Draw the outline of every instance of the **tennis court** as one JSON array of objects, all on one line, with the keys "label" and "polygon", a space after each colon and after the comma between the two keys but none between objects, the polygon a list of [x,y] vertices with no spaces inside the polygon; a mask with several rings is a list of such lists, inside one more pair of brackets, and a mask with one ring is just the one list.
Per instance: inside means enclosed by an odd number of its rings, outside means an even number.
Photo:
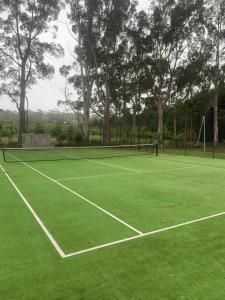
[{"label": "tennis court", "polygon": [[[103,152],[96,148],[79,149],[79,158],[94,157],[94,159],[85,159],[73,160],[75,153],[73,148],[63,149],[63,154],[66,159],[61,161],[56,150],[32,150],[12,149],[6,153],[14,164],[7,163],[1,167],[11,184],[31,213],[51,243],[62,258],[66,258],[109,247],[118,247],[118,244],[134,242],[134,240],[155,234],[205,220],[225,214],[224,195],[225,197],[224,185],[225,173],[224,168],[219,161],[195,158],[173,157],[150,155],[143,155],[134,149],[111,149],[106,155],[107,149]],[[152,151],[146,154],[155,154]],[[62,149],[60,153],[62,159]]]}]

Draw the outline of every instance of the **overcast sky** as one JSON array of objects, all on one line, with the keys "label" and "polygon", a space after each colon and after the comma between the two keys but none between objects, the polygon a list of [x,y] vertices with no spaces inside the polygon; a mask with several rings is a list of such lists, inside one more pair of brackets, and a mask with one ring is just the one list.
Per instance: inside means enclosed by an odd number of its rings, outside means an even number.
[{"label": "overcast sky", "polygon": [[[74,47],[74,41],[68,32],[66,25],[62,23],[67,21],[65,11],[60,14],[58,25],[59,29],[57,39],[56,41],[62,45],[65,51],[65,56],[60,59],[56,59],[48,57],[49,62],[54,65],[55,69],[55,74],[52,80],[40,80],[36,86],[33,86],[32,90],[28,94],[29,104],[29,108],[36,111],[40,109],[45,111],[52,110],[59,110],[59,107],[57,107],[57,101],[61,99],[63,100],[64,80],[59,74],[59,70],[60,66],[70,64],[73,62],[70,52]],[[5,109],[16,110],[15,105],[5,96],[0,97],[0,109]],[[139,0],[139,9],[147,9],[148,4],[148,0]]]}]

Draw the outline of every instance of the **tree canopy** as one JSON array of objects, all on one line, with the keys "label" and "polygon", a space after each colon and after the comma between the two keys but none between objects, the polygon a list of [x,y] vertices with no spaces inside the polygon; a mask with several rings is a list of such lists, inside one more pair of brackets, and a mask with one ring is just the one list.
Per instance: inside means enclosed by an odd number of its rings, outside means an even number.
[{"label": "tree canopy", "polygon": [[50,26],[51,23],[56,20],[62,6],[62,2],[53,0],[43,1],[45,0],[0,0],[0,6],[2,9],[0,15],[0,42],[1,64],[4,67],[0,75],[4,80],[0,87],[1,93],[7,94],[17,105],[20,115],[20,121],[19,142],[21,142],[22,133],[26,131],[25,110],[25,103],[28,88],[35,84],[37,79],[51,77],[54,73],[54,67],[45,61],[45,54],[47,53],[58,58],[63,55],[63,50],[60,45],[53,42],[43,42],[40,34],[52,31],[53,35],[57,30],[56,26]]},{"label": "tree canopy", "polygon": [[[60,99],[59,104],[70,109],[80,116],[84,142],[88,144],[90,132],[89,127],[90,115],[95,114],[102,120],[104,145],[110,143],[111,124],[116,120],[119,124],[123,143],[127,140],[127,125],[132,122],[132,131],[135,136],[138,117],[155,119],[157,133],[155,137],[160,143],[163,138],[165,121],[164,115],[172,111],[174,116],[174,136],[176,136],[176,114],[187,113],[197,107],[205,113],[209,110],[213,110],[214,130],[214,142],[218,144],[218,114],[225,84],[225,4],[223,0],[149,0],[149,9],[140,11],[135,0],[100,0],[30,1],[11,1],[1,0],[0,37],[0,75],[4,80],[1,85],[1,93],[6,93],[17,104],[21,117],[21,133],[24,129],[24,114],[27,89],[32,87],[37,79],[52,76],[55,68],[44,61],[46,52],[58,58],[63,54],[62,48],[53,42],[43,42],[40,35],[45,32],[56,34],[57,28],[53,25],[61,9],[66,6],[70,30],[74,38],[73,53],[74,63],[70,66],[62,66],[60,72],[66,82],[64,99]],[[66,91],[69,84],[76,90],[76,97],[72,98]]]}]

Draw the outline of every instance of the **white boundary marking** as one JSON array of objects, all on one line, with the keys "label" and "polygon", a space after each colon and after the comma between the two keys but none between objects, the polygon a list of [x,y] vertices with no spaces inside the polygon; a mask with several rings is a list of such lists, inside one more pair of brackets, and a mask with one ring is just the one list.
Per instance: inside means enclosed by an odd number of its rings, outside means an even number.
[{"label": "white boundary marking", "polygon": [[[124,243],[133,240],[141,238],[152,235],[166,231],[172,230],[181,227],[200,222],[214,218],[225,215],[225,212],[223,212],[211,215],[197,219],[178,224],[163,228],[144,233],[141,233],[137,235],[131,237],[100,245],[82,250],[74,252],[67,254],[65,254],[58,244],[47,229],[34,210],[25,198],[16,185],[1,165],[0,166],[0,167],[7,178],[13,186],[30,211],[36,220],[47,236],[55,248],[62,258],[67,258],[83,254],[88,252],[92,252],[97,250],[100,249],[109,247],[118,244]],[[35,171],[45,177],[61,186],[75,194],[78,194],[73,191],[69,189],[43,173],[39,171],[27,164],[23,162],[20,163],[22,163]]]},{"label": "white boundary marking", "polygon": [[[199,164],[199,163],[192,160],[192,161],[185,160],[179,159],[174,158],[167,158],[161,155],[160,157],[160,161],[169,162],[173,161],[175,162],[188,164],[189,166],[196,167],[202,167],[215,169],[219,170],[223,170],[224,172],[224,167],[225,165],[220,166],[222,167],[216,166],[201,164]],[[136,157],[140,158],[149,160],[149,157],[140,155]],[[208,160],[208,158],[206,157],[198,157],[205,160]],[[197,158],[195,157],[187,156],[187,158]],[[171,157],[174,155],[172,154],[171,154]],[[170,155],[170,154],[167,154],[168,155],[166,156]],[[165,154],[163,154],[163,155],[167,155]]]},{"label": "white boundary marking", "polygon": [[196,167],[197,168],[201,166],[195,165],[197,166],[192,165],[194,166],[183,167],[173,168],[168,168],[160,169],[149,171],[138,171],[130,173],[124,173],[106,174],[96,175],[90,176],[76,177],[66,178],[56,179],[56,181],[67,181],[74,180],[87,179],[94,178],[107,177],[121,175],[134,175],[149,174],[157,172],[166,171],[180,170],[187,169],[191,169]]},{"label": "white boundary marking", "polygon": [[59,245],[48,230],[44,224],[35,211],[26,199],[17,186],[5,170],[2,166],[1,164],[0,166],[1,170],[2,170],[6,177],[12,185],[17,193],[23,201],[27,207],[30,211],[33,216],[48,238],[56,250],[62,258],[65,258],[66,256],[65,254]]},{"label": "white boundary marking", "polygon": [[115,241],[110,243],[104,244],[94,247],[79,251],[67,254],[66,254],[64,258],[68,258],[74,256],[80,255],[85,253],[95,251],[99,249],[106,248],[114,245],[119,244],[133,240],[141,238],[152,235],[166,231],[168,231],[174,229],[192,224],[214,218],[224,215],[225,215],[225,212],[221,212],[221,213],[216,214],[189,221],[175,225],[159,229],[145,233],[142,235],[138,235],[131,237]]},{"label": "white boundary marking", "polygon": [[66,181],[73,180],[86,179],[95,178],[108,177],[112,176],[123,175],[138,174],[139,172],[135,172],[130,173],[122,173],[106,174],[96,175],[88,176],[78,177],[64,178],[58,179],[55,181]]},{"label": "white boundary marking", "polygon": [[132,169],[130,168],[124,167],[117,165],[114,164],[97,161],[93,159],[84,159],[87,161],[92,162],[98,164],[104,165],[112,167],[114,167],[130,171],[135,172],[140,172],[140,171],[136,169]]},{"label": "white boundary marking", "polygon": [[[90,204],[96,208],[109,216],[125,226],[134,231],[140,235],[143,235],[143,233],[137,229],[127,223],[109,212],[98,205],[89,200],[85,197],[81,195],[73,190],[67,187],[54,179],[50,177],[44,173],[40,171],[35,168],[24,162],[21,162],[21,163],[30,168],[37,173],[41,175],[46,178],[55,183],[64,189],[75,195],[81,199],[85,201]],[[19,161],[16,157],[10,154],[12,156]]]}]

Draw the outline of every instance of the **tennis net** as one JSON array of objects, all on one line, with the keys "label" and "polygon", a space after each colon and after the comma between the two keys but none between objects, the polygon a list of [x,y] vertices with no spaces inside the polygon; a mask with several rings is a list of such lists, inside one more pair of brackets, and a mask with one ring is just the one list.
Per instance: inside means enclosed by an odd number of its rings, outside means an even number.
[{"label": "tennis net", "polygon": [[93,159],[107,158],[118,157],[132,156],[145,155],[149,155],[153,154],[158,155],[158,145],[154,144],[140,144],[138,145],[128,145],[106,146],[99,146],[77,147],[66,147],[44,148],[3,148],[3,157],[5,162],[25,162],[48,161],[70,160]]}]

